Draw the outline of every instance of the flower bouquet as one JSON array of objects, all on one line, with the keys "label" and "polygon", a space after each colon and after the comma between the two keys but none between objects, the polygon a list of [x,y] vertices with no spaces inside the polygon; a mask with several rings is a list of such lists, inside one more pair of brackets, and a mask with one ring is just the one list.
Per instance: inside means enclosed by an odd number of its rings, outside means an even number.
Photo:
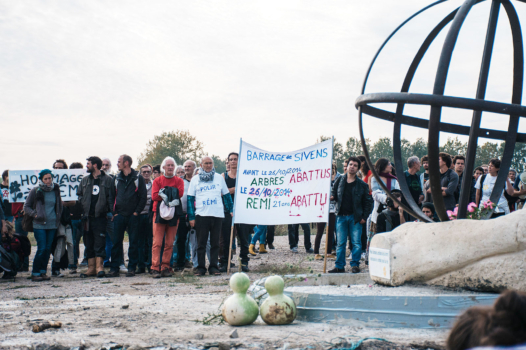
[{"label": "flower bouquet", "polygon": [[[466,219],[479,220],[486,217],[488,213],[490,213],[496,205],[489,200],[487,200],[481,203],[480,207],[476,207],[478,206],[473,202],[469,203],[467,209],[468,213],[467,214]],[[458,215],[458,206],[452,211],[448,210],[447,213],[450,220],[456,220]]]}]

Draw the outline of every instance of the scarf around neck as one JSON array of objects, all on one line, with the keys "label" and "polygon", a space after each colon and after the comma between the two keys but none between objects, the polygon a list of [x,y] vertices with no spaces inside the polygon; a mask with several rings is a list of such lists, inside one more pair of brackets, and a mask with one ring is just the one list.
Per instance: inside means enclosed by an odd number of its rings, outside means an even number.
[{"label": "scarf around neck", "polygon": [[388,180],[386,184],[385,184],[389,192],[391,191],[391,185],[392,181],[390,181],[390,179],[394,179],[397,180],[397,177],[389,173],[379,173],[380,176],[386,178]]},{"label": "scarf around neck", "polygon": [[205,182],[210,182],[214,179],[215,173],[215,167],[209,172],[208,173],[204,171],[205,170],[201,167],[199,170],[199,175],[200,181]]},{"label": "scarf around neck", "polygon": [[54,183],[51,183],[51,185],[47,185],[41,181],[39,183],[39,188],[46,192],[49,192],[53,190],[54,188]]}]

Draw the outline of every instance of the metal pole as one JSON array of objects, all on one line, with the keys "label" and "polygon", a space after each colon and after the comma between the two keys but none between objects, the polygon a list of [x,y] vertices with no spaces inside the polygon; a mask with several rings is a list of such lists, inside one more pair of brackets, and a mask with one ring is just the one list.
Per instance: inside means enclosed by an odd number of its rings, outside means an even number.
[{"label": "metal pole", "polygon": [[[442,193],[441,182],[441,175],[439,165],[439,146],[440,124],[442,106],[431,106],[430,113],[428,139],[429,175],[430,186],[433,200],[438,217],[442,221],[449,221]],[[443,95],[453,51],[462,25],[472,7],[476,2],[476,0],[467,0],[462,5],[456,15],[447,34],[441,54],[436,74],[433,95]]]},{"label": "metal pole", "polygon": [[[233,204],[234,208],[233,209],[233,213],[231,231],[229,249],[229,254],[227,266],[227,274],[229,274],[230,273],[231,261],[232,245],[233,241],[233,234],[235,222],[236,203],[236,199],[239,196],[235,194]],[[237,169],[236,182],[235,192],[238,192],[239,187],[237,182],[239,178],[239,166],[241,161],[242,147],[242,138],[240,138],[240,147],[238,157]]]},{"label": "metal pole", "polygon": [[[476,109],[473,113],[472,121],[468,143],[468,147],[466,157],[464,173],[461,185],[461,189],[459,201],[458,218],[461,219],[465,218],[467,213],[467,207],[472,185],[472,173],[473,173],[479,134],[480,132],[480,127],[482,111]],[[476,98],[483,100],[485,97],[491,60],[495,37],[497,23],[499,14],[500,1],[494,0],[492,2],[490,15],[488,25],[484,50],[481,65],[476,95]]]}]

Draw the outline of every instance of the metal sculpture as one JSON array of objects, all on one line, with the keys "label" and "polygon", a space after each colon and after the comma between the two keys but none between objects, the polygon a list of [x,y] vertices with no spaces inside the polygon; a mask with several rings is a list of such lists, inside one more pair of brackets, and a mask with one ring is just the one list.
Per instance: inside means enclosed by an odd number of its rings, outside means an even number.
[{"label": "metal sculpture", "polygon": [[[399,93],[364,93],[370,73],[377,58],[387,43],[404,25],[423,12],[448,0],[439,0],[422,9],[410,17],[394,30],[381,46],[371,62],[364,81],[361,94],[354,103],[359,113],[359,125],[361,142],[367,162],[374,176],[384,191],[407,212],[423,221],[430,222],[413,199],[406,181],[398,181],[409,206],[404,205],[391,196],[372,165],[366,145],[363,129],[363,113],[378,118],[394,122],[393,141],[393,152],[397,174],[402,174],[404,162],[401,158],[401,126],[406,125],[428,129],[429,178],[431,191],[437,214],[441,221],[449,220],[442,196],[439,167],[439,131],[469,136],[466,162],[459,201],[458,218],[465,218],[470,191],[478,138],[481,137],[506,141],[500,169],[490,200],[497,203],[505,184],[516,142],[526,142],[526,133],[518,133],[519,117],[526,117],[526,107],[521,105],[523,86],[524,59],[523,54],[523,42],[520,24],[515,8],[509,0],[492,0],[476,95],[474,99],[449,96],[444,95],[445,85],[454,48],[462,25],[473,6],[486,0],[467,0],[442,20],[429,34],[417,52],[408,70]],[[513,50],[513,79],[511,104],[502,103],[485,100],[488,75],[494,43],[498,17],[501,5],[506,12],[512,32]],[[439,34],[450,22],[451,24],[443,45],[434,83],[433,94],[417,94],[408,92],[418,67],[429,47]],[[441,122],[442,107],[448,107],[473,110],[473,114],[471,127]],[[507,132],[480,128],[482,112],[489,112],[510,115]],[[405,104],[427,105],[431,107],[429,120],[403,115]],[[398,103],[395,114],[369,105],[373,103]],[[522,2],[526,0],[516,0]]]}]

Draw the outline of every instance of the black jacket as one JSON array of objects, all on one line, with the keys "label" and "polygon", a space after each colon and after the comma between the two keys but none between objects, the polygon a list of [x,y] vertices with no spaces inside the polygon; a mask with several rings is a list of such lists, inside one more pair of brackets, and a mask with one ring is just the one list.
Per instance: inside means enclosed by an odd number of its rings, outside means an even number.
[{"label": "black jacket", "polygon": [[[114,187],[112,178],[103,171],[102,170],[99,179],[99,197],[95,207],[95,217],[102,217],[107,215],[107,213],[112,211],[114,202]],[[91,204],[91,197],[93,189],[93,184],[94,180],[91,174],[88,176],[84,176],[77,190],[78,201],[82,206],[83,216],[88,218]]]},{"label": "black jacket", "polygon": [[373,208],[373,200],[369,192],[369,187],[365,182],[358,178],[356,178],[351,199],[347,198],[343,198],[344,188],[345,190],[345,184],[347,180],[347,176],[345,174],[336,180],[332,189],[332,195],[336,203],[336,214],[337,216],[341,207],[342,200],[352,200],[353,204],[354,222],[357,223],[368,218]]},{"label": "black jacket", "polygon": [[386,209],[379,214],[377,218],[376,229],[376,233],[380,233],[389,232],[393,230],[400,225],[400,215],[398,210],[394,211]]},{"label": "black jacket", "polygon": [[147,199],[147,191],[144,179],[139,173],[132,168],[128,178],[128,182],[126,183],[122,171],[117,175],[114,181],[115,183],[115,204],[112,213],[126,216],[130,216],[134,213],[140,214],[146,205]]},{"label": "black jacket", "polygon": [[175,205],[175,210],[174,217],[169,220],[162,219],[160,215],[160,206],[163,201],[152,201],[152,206],[156,204],[156,211],[157,213],[155,223],[162,224],[167,224],[172,227],[177,225],[179,219],[185,216],[184,211],[183,213],[181,201],[177,187],[164,187],[164,193],[166,194],[168,203],[173,201],[175,199],[179,199],[179,205]]}]

